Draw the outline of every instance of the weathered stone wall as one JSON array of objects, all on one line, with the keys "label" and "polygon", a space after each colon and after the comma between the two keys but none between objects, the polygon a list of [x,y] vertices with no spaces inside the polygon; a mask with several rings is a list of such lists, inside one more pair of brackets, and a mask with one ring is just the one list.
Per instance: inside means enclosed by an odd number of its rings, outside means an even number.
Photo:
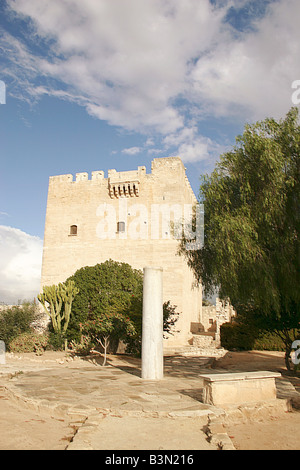
[{"label": "weathered stone wall", "polygon": [[215,304],[210,306],[202,306],[202,324],[204,331],[215,331],[216,329],[216,308]]},{"label": "weathered stone wall", "polygon": [[196,199],[185,174],[185,169],[180,158],[161,158],[153,160],[150,174],[146,173],[145,166],[133,171],[119,172],[110,169],[106,179],[103,171],[93,171],[90,179],[88,173],[77,173],[74,182],[72,175],[63,175],[50,177],[49,184],[45,229],[41,286],[55,284],[63,281],[81,267],[100,263],[110,258],[116,261],[129,263],[133,268],[142,269],[146,266],[159,266],[163,268],[163,293],[164,301],[170,300],[181,314],[176,326],[180,331],[179,335],[170,338],[167,343],[184,344],[190,337],[190,322],[201,322],[202,297],[201,288],[194,288],[194,278],[183,257],[177,255],[179,240],[174,238],[168,219],[168,210],[173,215],[173,211],[184,214],[184,209],[196,203]]},{"label": "weathered stone wall", "polygon": [[207,332],[208,331],[212,332],[216,332],[220,326],[222,324],[226,322],[230,322],[232,318],[236,316],[236,313],[233,308],[230,302],[226,302],[222,301],[218,298],[216,300],[216,305],[206,306],[202,306],[202,321],[203,331]]}]

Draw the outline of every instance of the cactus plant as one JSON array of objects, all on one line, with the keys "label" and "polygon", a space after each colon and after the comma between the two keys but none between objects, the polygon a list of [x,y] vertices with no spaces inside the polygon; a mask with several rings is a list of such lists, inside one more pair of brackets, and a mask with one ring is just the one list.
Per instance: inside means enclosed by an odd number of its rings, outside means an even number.
[{"label": "cactus plant", "polygon": [[79,291],[74,281],[70,280],[65,283],[60,283],[57,285],[47,286],[43,286],[43,292],[37,296],[38,299],[46,312],[50,317],[54,331],[57,333],[65,333],[68,327],[71,313],[72,301]]}]

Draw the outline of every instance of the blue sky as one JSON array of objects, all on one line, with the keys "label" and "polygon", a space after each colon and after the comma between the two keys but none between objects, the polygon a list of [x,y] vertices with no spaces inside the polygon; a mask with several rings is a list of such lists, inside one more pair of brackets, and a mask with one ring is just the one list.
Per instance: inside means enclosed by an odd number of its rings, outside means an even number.
[{"label": "blue sky", "polygon": [[151,160],[156,157],[180,156],[184,162],[191,184],[197,196],[200,175],[211,171],[220,155],[233,145],[237,134],[241,133],[245,124],[269,117],[282,118],[291,107],[292,81],[299,79],[300,35],[299,29],[300,5],[299,0],[85,0],[3,0],[0,5],[0,79],[6,84],[6,104],[0,104],[1,167],[0,172],[0,301],[10,302],[35,295],[39,282],[48,179],[52,175],[87,171],[115,169],[119,171],[134,169],[143,164],[150,173]]}]

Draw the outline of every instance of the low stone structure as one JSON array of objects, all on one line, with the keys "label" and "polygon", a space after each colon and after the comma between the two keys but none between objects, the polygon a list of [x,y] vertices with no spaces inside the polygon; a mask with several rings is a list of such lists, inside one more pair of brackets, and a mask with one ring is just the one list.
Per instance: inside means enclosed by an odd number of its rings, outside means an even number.
[{"label": "low stone structure", "polygon": [[230,373],[203,374],[199,377],[203,380],[203,402],[207,404],[218,406],[231,405],[237,405],[245,403],[268,402],[276,399],[276,389],[275,378],[281,377],[280,373],[265,371],[260,371],[256,372]]}]

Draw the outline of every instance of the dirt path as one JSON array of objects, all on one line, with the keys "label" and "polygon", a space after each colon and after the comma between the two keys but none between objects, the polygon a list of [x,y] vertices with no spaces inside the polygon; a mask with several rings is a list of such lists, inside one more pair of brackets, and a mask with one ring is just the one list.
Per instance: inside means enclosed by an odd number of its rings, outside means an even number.
[{"label": "dirt path", "polygon": [[264,422],[240,424],[232,426],[225,426],[226,431],[231,439],[234,445],[237,450],[300,450],[300,411],[295,411],[291,413],[287,413],[284,417],[270,419]]},{"label": "dirt path", "polygon": [[64,419],[56,419],[26,408],[8,397],[0,386],[0,450],[64,450],[67,446],[74,434],[74,428]]}]

